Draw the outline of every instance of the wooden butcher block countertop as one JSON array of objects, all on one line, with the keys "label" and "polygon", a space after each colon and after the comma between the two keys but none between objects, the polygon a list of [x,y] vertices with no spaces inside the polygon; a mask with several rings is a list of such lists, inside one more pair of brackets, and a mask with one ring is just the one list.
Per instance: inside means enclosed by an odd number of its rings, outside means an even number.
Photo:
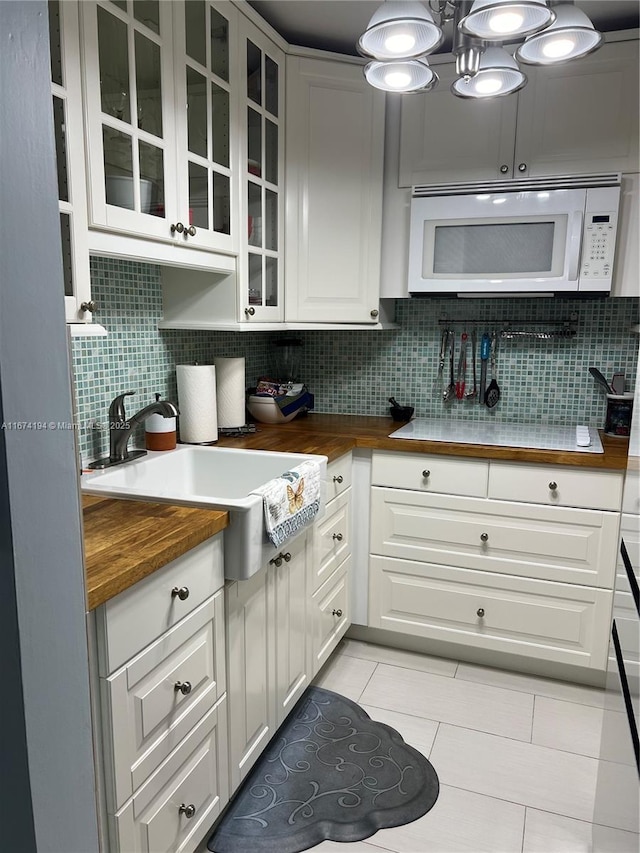
[{"label": "wooden butcher block countertop", "polygon": [[604,450],[602,454],[495,446],[435,441],[389,439],[389,434],[401,426],[387,417],[319,414],[311,413],[285,424],[273,425],[259,423],[255,434],[231,438],[221,438],[218,443],[222,446],[284,452],[312,453],[325,455],[332,461],[355,447],[405,452],[551,464],[600,469],[622,470],[626,467],[628,440],[608,436],[599,431]]},{"label": "wooden butcher block countertop", "polygon": [[228,525],[228,513],[192,507],[82,495],[87,607],[92,610],[222,530]]}]

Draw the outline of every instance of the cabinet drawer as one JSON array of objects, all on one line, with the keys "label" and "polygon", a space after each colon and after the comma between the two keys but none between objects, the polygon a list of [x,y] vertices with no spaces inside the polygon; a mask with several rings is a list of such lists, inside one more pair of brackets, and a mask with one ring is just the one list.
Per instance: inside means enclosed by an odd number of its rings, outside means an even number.
[{"label": "cabinet drawer", "polygon": [[553,508],[492,500],[431,495],[377,487],[372,489],[371,506],[371,552],[380,555],[549,580],[594,586],[611,587],[614,579],[619,519],[618,514],[570,508]]},{"label": "cabinet drawer", "polygon": [[620,511],[622,495],[623,473],[617,472],[572,469],[564,466],[515,464],[492,462],[489,473],[489,497],[501,500],[519,501],[552,505]]},{"label": "cabinet drawer", "polygon": [[423,454],[411,454],[391,452],[374,452],[372,458],[372,485],[456,495],[486,497],[489,463],[481,460],[454,459],[443,456],[431,456]]},{"label": "cabinet drawer", "polygon": [[[222,533],[204,542],[136,584],[96,610],[99,674],[104,677],[110,674],[220,589],[224,584],[223,569]],[[176,592],[186,590],[186,598],[182,599]]]},{"label": "cabinet drawer", "polygon": [[351,551],[351,489],[333,500],[327,505],[325,515],[316,525],[314,531],[314,567],[313,592],[317,589],[333,572],[343,561]]},{"label": "cabinet drawer", "polygon": [[[225,692],[225,669],[223,591],[221,590],[108,679],[101,681],[106,723],[112,739],[111,785],[107,785],[108,808],[114,811],[124,803],[199,720]],[[181,684],[188,692],[177,689]]]},{"label": "cabinet drawer", "polygon": [[464,569],[373,556],[370,560],[370,626],[430,638],[602,670],[606,667],[612,592],[605,590],[501,575]]},{"label": "cabinet drawer", "polygon": [[314,636],[313,651],[313,676],[317,673],[326,661],[351,623],[350,608],[349,580],[351,560],[350,555],[329,579],[313,594],[311,607],[313,611]]},{"label": "cabinet drawer", "polygon": [[[110,850],[114,853],[192,853],[228,802],[226,726],[226,697],[223,697],[207,714],[125,807],[109,818],[111,839]],[[184,805],[195,807],[195,813],[190,818],[179,808]]]},{"label": "cabinet drawer", "polygon": [[352,454],[348,453],[327,464],[327,502],[338,496],[351,486],[352,480]]}]

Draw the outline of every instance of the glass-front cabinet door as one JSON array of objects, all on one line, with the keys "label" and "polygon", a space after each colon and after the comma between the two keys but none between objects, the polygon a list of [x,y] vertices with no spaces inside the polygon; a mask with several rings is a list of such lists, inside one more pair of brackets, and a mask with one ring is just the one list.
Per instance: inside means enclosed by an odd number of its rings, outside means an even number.
[{"label": "glass-front cabinet door", "polygon": [[241,16],[240,32],[241,104],[241,124],[244,128],[241,138],[241,181],[240,228],[246,228],[247,240],[240,252],[238,268],[239,284],[239,317],[241,321],[281,321],[283,317],[283,274],[282,263],[284,208],[284,53],[252,24]]},{"label": "glass-front cabinet door", "polygon": [[152,237],[184,239],[185,210],[181,219],[176,197],[175,162],[175,133],[173,111],[172,4],[158,0],[87,0],[80,4],[83,32],[90,199],[91,225]]},{"label": "glass-front cabinet door", "polygon": [[52,104],[55,138],[65,302],[66,322],[84,322],[91,320],[91,310],[96,306],[91,302],[87,225],[86,194],[82,119],[78,8],[77,4],[58,0],[48,0],[52,86]]},{"label": "glass-front cabinet door", "polygon": [[237,52],[237,11],[230,3],[213,0],[187,0],[183,3],[174,3],[178,206],[189,236],[189,245],[225,251],[238,251],[237,240],[238,195],[237,168],[238,151],[236,146],[238,73]]}]

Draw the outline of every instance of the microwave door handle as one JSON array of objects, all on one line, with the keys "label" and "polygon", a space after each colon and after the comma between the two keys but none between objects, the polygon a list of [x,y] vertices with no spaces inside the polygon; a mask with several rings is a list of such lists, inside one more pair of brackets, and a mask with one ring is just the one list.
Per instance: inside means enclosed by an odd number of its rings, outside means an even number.
[{"label": "microwave door handle", "polygon": [[569,260],[568,277],[569,281],[577,281],[579,272],[581,248],[583,225],[583,212],[579,210],[572,212],[570,219],[569,234],[568,242]]}]

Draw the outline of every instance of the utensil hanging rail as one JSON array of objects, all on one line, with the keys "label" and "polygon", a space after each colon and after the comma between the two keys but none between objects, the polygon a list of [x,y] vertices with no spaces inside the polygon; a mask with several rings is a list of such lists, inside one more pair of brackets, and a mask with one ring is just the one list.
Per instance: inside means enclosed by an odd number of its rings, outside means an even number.
[{"label": "utensil hanging rail", "polygon": [[546,331],[520,330],[513,330],[509,329],[503,330],[499,333],[499,338],[508,340],[519,339],[531,339],[542,340],[565,339],[575,338],[577,335],[577,330],[570,328]]},{"label": "utensil hanging rail", "polygon": [[524,339],[539,340],[565,340],[575,338],[577,334],[578,313],[572,311],[568,320],[556,321],[542,321],[531,324],[537,326],[561,326],[561,328],[549,329],[540,329],[530,328],[512,329],[509,321],[504,320],[500,322],[466,318],[453,318],[443,317],[438,320],[439,325],[453,330],[453,327],[470,327],[479,326],[485,328],[501,329],[497,334],[501,339],[510,340]]}]

